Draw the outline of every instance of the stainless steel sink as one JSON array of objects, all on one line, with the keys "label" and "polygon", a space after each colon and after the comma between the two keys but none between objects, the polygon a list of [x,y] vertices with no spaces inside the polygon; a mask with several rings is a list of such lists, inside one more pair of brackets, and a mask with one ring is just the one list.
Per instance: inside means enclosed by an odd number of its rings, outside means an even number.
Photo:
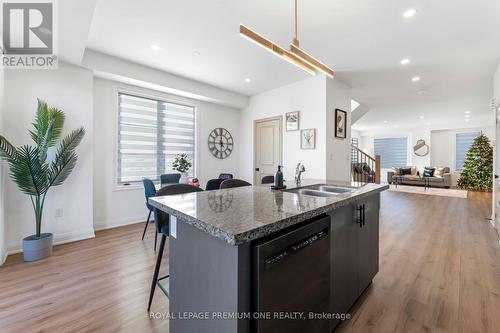
[{"label": "stainless steel sink", "polygon": [[347,187],[343,187],[326,185],[314,185],[307,188],[314,190],[327,192],[332,193],[350,193],[354,191],[355,189]]},{"label": "stainless steel sink", "polygon": [[300,194],[309,196],[322,197],[333,197],[337,195],[337,194],[329,192],[316,190],[310,189],[296,189],[288,191]]}]

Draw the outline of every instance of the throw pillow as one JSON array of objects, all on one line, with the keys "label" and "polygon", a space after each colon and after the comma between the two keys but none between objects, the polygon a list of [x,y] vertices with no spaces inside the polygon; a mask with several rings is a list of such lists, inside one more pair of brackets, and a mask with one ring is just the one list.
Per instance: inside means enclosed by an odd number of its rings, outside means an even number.
[{"label": "throw pillow", "polygon": [[434,177],[437,177],[442,178],[444,175],[445,168],[443,167],[437,167],[434,172]]},{"label": "throw pillow", "polygon": [[435,169],[436,168],[426,167],[424,169],[424,177],[433,177]]},{"label": "throw pillow", "polygon": [[401,171],[401,175],[411,175],[412,173],[412,169],[410,168],[401,168],[400,171]]},{"label": "throw pillow", "polygon": [[412,166],[411,169],[411,174],[412,176],[416,176],[417,174],[417,168],[414,166]]},{"label": "throw pillow", "polygon": [[366,164],[364,164],[362,169],[364,169],[362,170],[366,173],[370,173],[371,172],[371,168]]},{"label": "throw pillow", "polygon": [[401,175],[400,170],[401,169],[397,167],[393,167],[394,174],[397,175]]}]

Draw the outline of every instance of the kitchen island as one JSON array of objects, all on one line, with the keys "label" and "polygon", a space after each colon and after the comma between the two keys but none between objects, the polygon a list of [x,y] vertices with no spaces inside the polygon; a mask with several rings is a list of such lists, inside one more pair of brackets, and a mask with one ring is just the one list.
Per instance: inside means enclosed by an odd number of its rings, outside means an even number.
[{"label": "kitchen island", "polygon": [[380,192],[387,189],[387,185],[367,184],[359,187],[353,184],[304,179],[299,187],[289,183],[286,191],[273,191],[267,186],[255,186],[151,198],[149,203],[170,215],[169,266],[170,332],[290,332],[304,330],[312,332],[329,332],[334,328],[378,272],[378,225]]}]

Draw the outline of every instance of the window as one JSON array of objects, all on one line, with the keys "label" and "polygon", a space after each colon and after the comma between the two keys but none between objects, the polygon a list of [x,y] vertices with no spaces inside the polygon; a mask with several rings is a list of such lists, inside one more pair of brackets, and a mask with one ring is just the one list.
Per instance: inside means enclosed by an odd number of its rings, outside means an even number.
[{"label": "window", "polygon": [[117,183],[121,185],[139,182],[144,178],[149,178],[154,181],[158,181],[161,174],[172,172],[172,163],[177,154],[186,153],[194,165],[195,116],[193,107],[125,94],[119,93],[119,122],[118,145],[118,178]]},{"label": "window", "polygon": [[456,133],[456,141],[455,147],[456,145],[455,156],[455,170],[460,172],[463,168],[463,165],[465,161],[466,155],[475,138],[479,136],[481,132],[469,132],[465,133]]},{"label": "window", "polygon": [[407,166],[408,149],[407,138],[405,137],[401,137],[399,138],[388,138],[374,139],[374,149],[375,155],[380,155],[381,159],[381,168],[388,169],[394,167]]}]

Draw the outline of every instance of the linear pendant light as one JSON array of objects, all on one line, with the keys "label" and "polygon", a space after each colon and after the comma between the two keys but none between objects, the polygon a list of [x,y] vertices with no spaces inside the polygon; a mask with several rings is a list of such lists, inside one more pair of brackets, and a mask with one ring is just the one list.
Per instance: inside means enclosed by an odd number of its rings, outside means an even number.
[{"label": "linear pendant light", "polygon": [[315,75],[317,69],[326,75],[333,78],[335,74],[333,70],[306,52],[299,47],[298,32],[298,25],[297,0],[295,0],[295,18],[294,23],[295,33],[294,38],[290,46],[290,51],[288,51],[252,30],[244,25],[240,24],[240,34],[251,41],[273,53],[279,56],[283,59],[295,65],[309,73]]},{"label": "linear pendant light", "polygon": [[316,73],[315,67],[304,61],[297,56],[292,53],[287,51],[271,41],[255,32],[249,28],[241,24],[240,25],[240,34],[244,37],[278,56],[287,61],[297,66],[303,70],[313,75],[317,74]]}]

